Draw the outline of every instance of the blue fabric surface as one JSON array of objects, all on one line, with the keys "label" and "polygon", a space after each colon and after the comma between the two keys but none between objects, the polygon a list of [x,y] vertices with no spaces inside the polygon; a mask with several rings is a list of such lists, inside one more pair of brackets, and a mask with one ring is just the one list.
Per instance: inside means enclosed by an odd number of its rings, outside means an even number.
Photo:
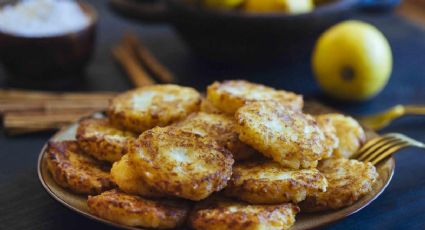
[{"label": "blue fabric surface", "polygon": [[[389,84],[381,94],[372,101],[359,104],[344,104],[332,101],[322,95],[313,81],[308,57],[286,64],[276,64],[268,66],[235,68],[231,66],[215,65],[198,60],[185,46],[183,42],[176,36],[170,27],[163,25],[143,25],[121,19],[109,11],[104,1],[92,1],[100,15],[99,35],[95,57],[87,72],[87,78],[78,89],[83,90],[109,90],[120,91],[130,88],[130,84],[114,63],[110,54],[110,49],[120,38],[123,32],[129,30],[136,31],[155,55],[179,77],[179,82],[202,89],[213,80],[229,78],[245,78],[304,94],[310,98],[316,98],[345,112],[356,115],[376,112],[397,104],[425,104],[425,30],[393,15],[360,15],[356,17],[370,22],[378,27],[390,41],[394,56],[394,70]],[[111,229],[76,214],[62,206],[45,193],[38,180],[36,173],[36,160],[39,150],[51,134],[37,134],[12,138],[0,135],[0,152],[1,156],[0,179],[0,229]],[[337,223],[330,225],[325,229],[425,229],[425,152],[414,149],[401,151],[396,157],[396,172],[392,182],[386,191],[378,199],[365,209]],[[421,141],[425,141],[425,117],[412,117],[399,120],[381,132],[401,132]],[[7,86],[4,73],[0,72],[0,86]]]}]

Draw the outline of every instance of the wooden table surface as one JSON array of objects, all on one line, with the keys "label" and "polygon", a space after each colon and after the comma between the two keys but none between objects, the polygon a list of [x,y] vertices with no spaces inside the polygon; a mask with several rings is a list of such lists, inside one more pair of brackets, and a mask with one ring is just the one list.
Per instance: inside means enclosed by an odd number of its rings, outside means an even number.
[{"label": "wooden table surface", "polygon": [[[178,76],[179,83],[193,86],[201,90],[212,80],[230,78],[246,78],[273,86],[295,91],[320,100],[350,114],[365,114],[382,110],[396,104],[425,104],[425,29],[402,18],[397,14],[375,14],[371,15],[359,14],[356,17],[370,22],[378,27],[390,41],[394,56],[394,70],[389,84],[381,94],[373,100],[362,104],[344,104],[333,102],[322,96],[312,78],[308,57],[299,59],[289,65],[284,63],[258,67],[253,66],[241,67],[214,65],[200,60],[190,52],[170,27],[163,25],[138,24],[121,18],[111,13],[105,2],[92,0],[91,2],[98,10],[100,17],[96,55],[86,73],[86,79],[71,90],[105,90],[120,91],[129,89],[131,85],[113,61],[109,50],[120,38],[123,32],[133,30],[141,37],[154,54]],[[0,133],[0,229],[93,229],[112,229],[87,219],[72,212],[53,200],[43,189],[38,180],[36,170],[36,161],[39,150],[52,133],[45,133],[14,137],[7,137]],[[425,229],[425,152],[413,149],[401,151],[396,157],[396,172],[392,183],[382,196],[365,209],[326,228],[331,229]],[[425,142],[425,117],[413,117],[399,120],[381,132],[400,132]],[[6,79],[6,74],[0,71],[0,84],[2,88],[11,86]]]}]

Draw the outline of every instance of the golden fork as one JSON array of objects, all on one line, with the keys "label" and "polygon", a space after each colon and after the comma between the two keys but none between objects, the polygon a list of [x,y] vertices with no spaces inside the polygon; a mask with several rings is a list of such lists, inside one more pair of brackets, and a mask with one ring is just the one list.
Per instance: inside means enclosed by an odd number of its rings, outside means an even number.
[{"label": "golden fork", "polygon": [[425,144],[421,142],[415,140],[402,134],[396,133],[390,133],[385,135],[374,138],[369,141],[355,154],[354,154],[352,158],[357,160],[367,162],[371,162],[374,166],[380,162],[394,153],[404,148],[409,147],[416,147],[425,149]]},{"label": "golden fork", "polygon": [[365,126],[369,128],[374,130],[378,130],[383,128],[390,124],[391,122],[392,121],[400,117],[407,115],[425,115],[425,106],[421,106],[409,105],[410,106],[397,105],[384,112],[373,115],[363,117],[359,118],[359,121]]}]

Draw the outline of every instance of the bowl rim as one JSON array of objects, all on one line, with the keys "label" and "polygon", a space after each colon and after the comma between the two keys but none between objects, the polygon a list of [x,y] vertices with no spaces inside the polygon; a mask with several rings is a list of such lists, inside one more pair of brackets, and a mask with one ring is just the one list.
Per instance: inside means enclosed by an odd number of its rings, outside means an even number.
[{"label": "bowl rim", "polygon": [[309,12],[295,14],[291,14],[280,12],[271,12],[267,13],[255,12],[247,12],[240,10],[222,10],[212,9],[205,7],[201,7],[194,4],[184,3],[183,4],[183,0],[166,0],[167,5],[171,5],[188,13],[197,14],[202,14],[206,16],[220,18],[247,19],[254,20],[252,19],[261,20],[295,19],[298,19],[308,17],[316,17],[323,16],[323,14],[326,14],[339,11],[345,11],[355,7],[359,6],[361,0],[333,0],[333,2],[330,2],[321,6],[315,7],[313,11]]},{"label": "bowl rim", "polygon": [[[16,39],[37,40],[52,39],[65,38],[70,36],[74,36],[76,34],[82,33],[95,27],[98,23],[99,18],[96,9],[90,4],[85,1],[81,0],[75,0],[80,7],[83,12],[89,19],[89,23],[83,27],[77,30],[69,31],[63,33],[51,35],[45,35],[27,36],[16,33],[13,33],[0,29],[0,36],[12,38]],[[6,0],[0,5],[0,9],[6,6],[11,4],[15,4],[16,0]]]}]

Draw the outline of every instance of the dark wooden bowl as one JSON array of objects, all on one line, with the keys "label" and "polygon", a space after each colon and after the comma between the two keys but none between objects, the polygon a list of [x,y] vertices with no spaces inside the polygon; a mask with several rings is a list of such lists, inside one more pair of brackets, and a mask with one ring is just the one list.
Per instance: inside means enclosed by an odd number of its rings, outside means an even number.
[{"label": "dark wooden bowl", "polygon": [[319,6],[313,12],[293,15],[282,13],[249,13],[237,10],[229,11],[213,10],[186,3],[182,0],[159,0],[155,1],[111,0],[111,5],[115,11],[129,18],[150,22],[164,22],[172,24],[178,33],[195,52],[212,60],[224,62],[233,61],[257,61],[268,60],[275,57],[285,55],[289,57],[297,57],[301,53],[311,50],[315,40],[322,31],[332,25],[348,17],[350,13],[359,6],[359,0],[335,0]]},{"label": "dark wooden bowl", "polygon": [[[80,76],[82,71],[88,63],[91,58],[94,48],[97,20],[97,13],[89,4],[79,1],[79,3],[83,10],[90,19],[89,25],[81,30],[60,35],[40,37],[26,37],[12,34],[0,31],[0,60],[13,81],[20,81],[40,83],[41,84],[64,80],[70,77]],[[12,0],[5,4],[13,4]]]}]

